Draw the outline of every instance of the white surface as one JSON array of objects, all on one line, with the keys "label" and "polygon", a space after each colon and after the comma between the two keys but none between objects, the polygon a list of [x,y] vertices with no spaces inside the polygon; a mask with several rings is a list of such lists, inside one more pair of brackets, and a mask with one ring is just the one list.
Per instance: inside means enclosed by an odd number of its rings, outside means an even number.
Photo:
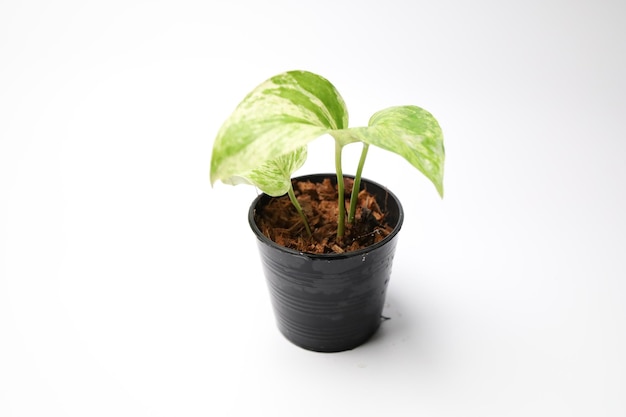
[{"label": "white surface", "polygon": [[[0,12],[0,416],[155,416],[256,415],[289,416],[626,416],[626,223],[626,129],[623,119],[626,108],[626,7],[619,1],[395,2],[228,2],[147,1],[89,2],[2,2]],[[288,344],[276,330],[253,236],[245,219],[255,189],[208,185],[208,173],[212,141],[222,121],[249,90],[271,75],[288,69],[308,69],[328,77],[345,97],[353,126],[364,124],[372,113],[389,105],[414,104],[428,108],[440,121],[446,137],[446,198],[439,200],[433,186],[399,157],[373,149],[363,174],[390,187],[402,200],[406,213],[389,289],[386,314],[392,317],[371,342],[351,352],[328,354],[311,353]],[[323,138],[312,145],[310,162],[298,173],[332,170],[332,144]],[[346,173],[352,170],[349,149],[346,154]]]}]

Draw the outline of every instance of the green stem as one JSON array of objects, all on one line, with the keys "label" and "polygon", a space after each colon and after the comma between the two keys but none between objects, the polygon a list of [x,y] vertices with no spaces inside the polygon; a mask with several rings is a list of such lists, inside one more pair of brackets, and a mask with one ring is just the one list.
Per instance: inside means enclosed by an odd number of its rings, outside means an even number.
[{"label": "green stem", "polygon": [[348,218],[348,223],[353,223],[355,218],[358,199],[358,194],[360,190],[360,185],[362,172],[369,148],[369,144],[363,142],[363,147],[356,174],[354,180],[351,196],[350,203],[350,210]]},{"label": "green stem", "polygon": [[291,185],[288,191],[288,195],[292,203],[296,209],[300,216],[303,222],[307,232],[308,236],[311,237],[312,235],[308,222],[300,204],[299,203],[296,197],[293,189],[293,185]]},{"label": "green stem", "polygon": [[338,200],[338,214],[337,237],[339,239],[343,238],[344,234],[345,220],[345,208],[344,185],[343,175],[342,171],[341,162],[341,155],[343,146],[338,142],[340,141],[335,141],[335,165],[337,178]]}]

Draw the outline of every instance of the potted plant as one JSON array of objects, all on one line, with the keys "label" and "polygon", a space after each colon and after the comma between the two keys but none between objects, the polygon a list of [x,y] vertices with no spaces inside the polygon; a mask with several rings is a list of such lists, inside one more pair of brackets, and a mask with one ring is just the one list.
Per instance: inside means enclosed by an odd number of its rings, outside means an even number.
[{"label": "potted plant", "polygon": [[[402,225],[404,213],[396,196],[381,185],[361,177],[369,146],[373,145],[400,155],[429,179],[443,198],[444,145],[442,131],[436,119],[426,110],[412,105],[387,108],[374,114],[366,127],[348,127],[348,115],[345,103],[335,87],[325,77],[306,71],[288,71],[272,77],[258,86],[247,95],[221,127],[214,142],[211,159],[211,185],[218,181],[230,184],[252,184],[264,192],[251,203],[248,222],[256,236],[279,330],[293,343],[306,349],[325,352],[335,352],[351,349],[367,341],[379,328],[398,233]],[[307,143],[323,135],[334,137],[335,173],[291,178],[304,163],[307,156]],[[341,159],[343,147],[355,143],[362,144],[361,157],[354,177],[343,175]]]}]

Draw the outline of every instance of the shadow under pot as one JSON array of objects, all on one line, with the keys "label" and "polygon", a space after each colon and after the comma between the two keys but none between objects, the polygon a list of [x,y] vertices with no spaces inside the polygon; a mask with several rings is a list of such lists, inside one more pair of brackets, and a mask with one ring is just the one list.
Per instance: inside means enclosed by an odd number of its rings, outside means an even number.
[{"label": "shadow under pot", "polygon": [[[366,342],[378,329],[383,319],[382,313],[399,231],[403,221],[403,209],[397,197],[386,188],[372,181],[362,178],[360,186],[375,196],[388,225],[393,229],[384,239],[363,249],[339,254],[334,253],[318,254],[302,252],[279,245],[264,235],[257,224],[257,216],[273,197],[261,193],[253,202],[249,211],[249,224],[255,234],[277,324],[278,329],[291,343],[308,350],[322,352],[338,352],[352,349]],[[336,185],[336,174],[318,174],[299,177],[293,181],[309,180],[314,183],[320,183],[327,177]]]}]

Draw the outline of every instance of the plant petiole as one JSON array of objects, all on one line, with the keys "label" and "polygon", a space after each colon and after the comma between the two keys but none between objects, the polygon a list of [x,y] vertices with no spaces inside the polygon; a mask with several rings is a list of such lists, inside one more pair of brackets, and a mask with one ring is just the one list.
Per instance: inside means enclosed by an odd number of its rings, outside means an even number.
[{"label": "plant petiole", "polygon": [[309,237],[312,237],[312,233],[309,225],[305,215],[300,204],[299,203],[296,197],[293,189],[293,185],[291,185],[288,191],[288,195],[293,205],[296,209],[300,216],[304,224],[306,230]]},{"label": "plant petiole", "polygon": [[356,212],[356,208],[358,201],[358,196],[360,189],[360,185],[363,168],[367,155],[369,147],[369,144],[363,142],[363,146],[361,155],[354,180],[350,201],[350,210],[348,218],[348,223],[353,223],[355,218]]},{"label": "plant petiole", "polygon": [[337,179],[338,201],[338,213],[337,236],[338,240],[344,237],[345,217],[345,198],[344,183],[341,162],[341,156],[343,147],[336,139],[335,144],[335,164]]}]

